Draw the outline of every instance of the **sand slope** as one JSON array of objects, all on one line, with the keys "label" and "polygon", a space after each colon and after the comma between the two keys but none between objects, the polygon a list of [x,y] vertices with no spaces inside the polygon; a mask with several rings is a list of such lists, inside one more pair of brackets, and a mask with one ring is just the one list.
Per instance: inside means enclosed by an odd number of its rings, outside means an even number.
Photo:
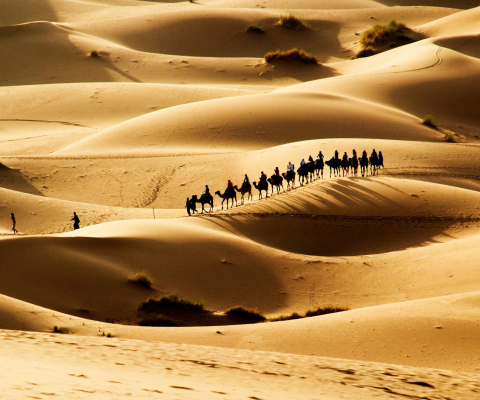
[{"label": "sand slope", "polygon": [[[262,399],[277,398],[438,398],[473,399],[478,391],[480,192],[478,94],[480,90],[479,6],[472,0],[391,0],[291,1],[209,0],[205,1],[59,0],[33,2],[8,0],[2,3],[0,78],[0,329],[0,345],[5,359],[0,392],[4,398],[49,396],[106,398],[141,397]],[[228,210],[216,194],[213,213],[186,217],[185,199],[206,189],[223,192],[229,179],[240,186],[246,173],[255,182],[262,171],[268,174],[322,151],[328,161],[336,151],[351,153],[383,151],[385,168],[376,175],[331,174],[327,166],[321,179],[277,193],[259,201],[258,193]],[[149,297],[171,292],[202,302],[211,312],[200,315],[168,311],[181,327],[142,327],[139,304]],[[360,35],[372,25],[393,19],[408,24],[418,41],[364,59],[351,59],[360,50]],[[240,304],[274,317],[330,304],[343,306],[350,311],[296,320],[243,325],[223,314],[226,309]],[[265,52],[295,47],[311,52],[321,63],[317,65],[264,61]],[[280,16],[291,13],[304,20],[309,29],[296,31],[275,26]],[[154,279],[151,290],[131,283],[128,278],[142,270]],[[70,231],[73,211],[80,216],[82,230]],[[246,33],[246,26],[253,23],[263,26],[264,34]],[[420,123],[427,114],[434,115],[438,128]],[[15,212],[19,236],[12,235],[10,216]],[[53,334],[55,325],[65,334]]]}]

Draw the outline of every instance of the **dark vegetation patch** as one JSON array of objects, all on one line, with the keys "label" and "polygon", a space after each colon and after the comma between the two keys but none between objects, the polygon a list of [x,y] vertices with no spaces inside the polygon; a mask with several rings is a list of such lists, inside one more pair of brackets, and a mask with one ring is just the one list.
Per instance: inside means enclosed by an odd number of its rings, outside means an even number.
[{"label": "dark vegetation patch", "polygon": [[136,273],[128,278],[128,282],[135,284],[148,288],[152,288],[153,284],[153,280],[151,276],[145,271],[141,271]]},{"label": "dark vegetation patch", "polygon": [[269,321],[273,322],[289,320],[316,316],[346,311],[350,309],[349,307],[332,305],[326,305],[324,306],[320,306],[314,309],[307,310],[303,314],[299,314],[295,312],[289,315],[284,315],[277,317],[269,319]]},{"label": "dark vegetation patch", "polygon": [[251,24],[247,26],[246,31],[248,33],[265,33],[265,32],[264,28],[259,25],[255,24]]},{"label": "dark vegetation patch", "polygon": [[267,319],[256,309],[252,309],[246,308],[242,306],[235,306],[225,311],[226,315],[232,318],[240,321],[243,323],[251,323],[262,322]]},{"label": "dark vegetation patch", "polygon": [[286,29],[293,30],[304,30],[308,29],[306,23],[302,20],[295,16],[295,15],[291,13],[288,15],[281,15],[279,20],[276,24],[276,26],[279,26]]},{"label": "dark vegetation patch", "polygon": [[303,50],[299,50],[295,48],[287,51],[282,51],[278,50],[275,52],[270,52],[265,54],[264,58],[267,63],[276,61],[299,62],[311,64],[318,64],[318,59],[314,56],[312,54],[308,53]]},{"label": "dark vegetation patch", "polygon": [[410,35],[414,32],[403,23],[392,20],[386,24],[376,24],[363,33],[360,41],[362,48],[354,58],[368,57],[386,50],[404,45],[412,42],[415,40]]}]

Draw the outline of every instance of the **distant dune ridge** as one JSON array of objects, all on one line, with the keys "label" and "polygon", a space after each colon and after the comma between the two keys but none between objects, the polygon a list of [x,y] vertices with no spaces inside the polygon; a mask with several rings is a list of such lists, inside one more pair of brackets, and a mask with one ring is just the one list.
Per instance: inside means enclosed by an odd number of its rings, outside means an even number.
[{"label": "distant dune ridge", "polygon": [[[434,398],[475,399],[479,393],[480,219],[479,149],[480,127],[480,7],[475,0],[271,0],[137,1],[133,0],[49,1],[6,0],[2,2],[0,77],[0,344],[4,356],[0,397],[16,398],[20,392],[39,399],[47,396],[107,398],[150,397],[285,399]],[[322,152],[325,162],[335,155],[382,152],[385,166],[374,173],[333,172],[326,164],[322,176],[302,185],[296,176],[294,189],[268,187],[268,198],[252,187],[252,198],[222,211],[220,196],[214,195],[214,212],[187,216],[186,200],[206,190],[225,192],[228,179],[240,188],[246,175],[257,184],[262,171],[270,178],[277,166],[284,173],[290,160],[295,166]],[[413,41],[385,46],[379,54],[356,59],[364,31],[393,20],[407,25]],[[141,309],[142,302],[164,295],[202,305],[202,315],[190,310]],[[325,306],[340,307],[349,311],[277,322],[268,319]],[[256,311],[268,320],[260,323],[228,317],[224,312],[236,305]],[[264,57],[294,49],[318,61],[310,64]],[[305,29],[286,29],[278,22],[288,16],[305,24]],[[149,284],[132,283],[134,276],[148,276]],[[73,212],[80,218],[80,229],[73,230]],[[170,322],[181,327],[143,326]],[[17,234],[12,229],[11,213],[15,213]],[[252,25],[262,34],[247,31]]]}]

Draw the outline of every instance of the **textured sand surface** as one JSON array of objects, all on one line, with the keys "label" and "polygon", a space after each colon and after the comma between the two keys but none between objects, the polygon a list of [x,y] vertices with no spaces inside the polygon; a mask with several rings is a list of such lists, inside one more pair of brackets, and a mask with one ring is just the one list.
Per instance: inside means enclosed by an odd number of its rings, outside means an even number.
[{"label": "textured sand surface", "polygon": [[[207,0],[203,1],[65,0],[4,0],[0,17],[0,330],[2,398],[66,398],[291,399],[475,399],[479,397],[480,273],[480,24],[480,5],[474,0]],[[326,165],[322,176],[302,186],[297,179],[294,189],[269,187],[267,199],[254,187],[251,198],[237,199],[237,206],[230,208],[215,194],[213,212],[187,217],[185,199],[206,189],[223,192],[229,179],[240,188],[245,174],[257,182],[262,170],[270,177],[277,166],[283,173],[289,160],[295,164],[322,151],[327,161],[338,151],[351,157],[353,151],[383,151],[385,167],[376,174],[333,174]],[[140,327],[140,303],[151,296],[173,292],[202,302],[209,311],[195,316],[179,310],[172,316],[181,327]],[[360,35],[373,25],[394,19],[408,25],[414,42],[364,58],[352,59],[361,48]],[[224,313],[228,308],[238,305],[256,309],[269,319],[326,305],[340,305],[349,311],[288,321],[243,324]],[[319,65],[264,61],[266,52],[301,48],[318,58]],[[292,13],[307,24],[306,30],[287,30],[276,24],[280,17]],[[128,278],[143,270],[154,280],[152,289],[132,284]],[[428,114],[435,118],[437,129],[421,123]],[[81,229],[72,231],[73,211],[79,215]],[[263,27],[264,33],[245,32],[250,23]],[[10,215],[14,212],[19,233],[13,236]]]}]

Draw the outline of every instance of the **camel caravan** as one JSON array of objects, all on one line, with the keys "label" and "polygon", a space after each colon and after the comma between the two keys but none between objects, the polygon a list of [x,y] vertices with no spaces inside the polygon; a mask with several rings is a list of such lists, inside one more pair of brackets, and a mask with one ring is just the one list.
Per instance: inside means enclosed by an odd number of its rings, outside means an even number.
[{"label": "camel caravan", "polygon": [[[299,168],[295,171],[294,165],[289,161],[286,172],[280,173],[278,167],[275,168],[274,173],[269,179],[263,170],[257,184],[256,180],[251,183],[249,177],[245,174],[244,180],[240,189],[229,180],[225,192],[216,191],[215,195],[219,196],[222,200],[221,205],[223,211],[223,205],[226,200],[227,210],[231,199],[231,208],[233,208],[233,202],[237,207],[237,192],[241,194],[240,200],[243,205],[246,196],[247,200],[253,200],[252,189],[252,185],[259,193],[258,197],[260,201],[263,197],[263,191],[267,199],[269,190],[271,187],[271,197],[276,189],[277,194],[285,190],[283,183],[285,181],[287,185],[287,190],[294,189],[296,176],[298,176],[298,184],[302,186],[317,179],[323,178],[324,168],[325,164],[329,167],[330,177],[338,177],[357,176],[359,168],[362,177],[368,176],[369,172],[372,177],[378,174],[379,169],[384,168],[383,156],[381,151],[377,154],[374,148],[369,158],[365,149],[359,159],[355,150],[353,152],[352,157],[348,157],[346,151],[340,159],[337,149],[334,156],[330,160],[324,161],[324,156],[320,150],[315,161],[310,154],[308,161],[301,160]],[[188,216],[198,212],[196,206],[197,202],[201,204],[201,212],[213,212],[213,198],[207,184],[199,199],[196,194],[187,199],[186,206]],[[205,205],[210,205],[209,210],[205,210]]]}]

